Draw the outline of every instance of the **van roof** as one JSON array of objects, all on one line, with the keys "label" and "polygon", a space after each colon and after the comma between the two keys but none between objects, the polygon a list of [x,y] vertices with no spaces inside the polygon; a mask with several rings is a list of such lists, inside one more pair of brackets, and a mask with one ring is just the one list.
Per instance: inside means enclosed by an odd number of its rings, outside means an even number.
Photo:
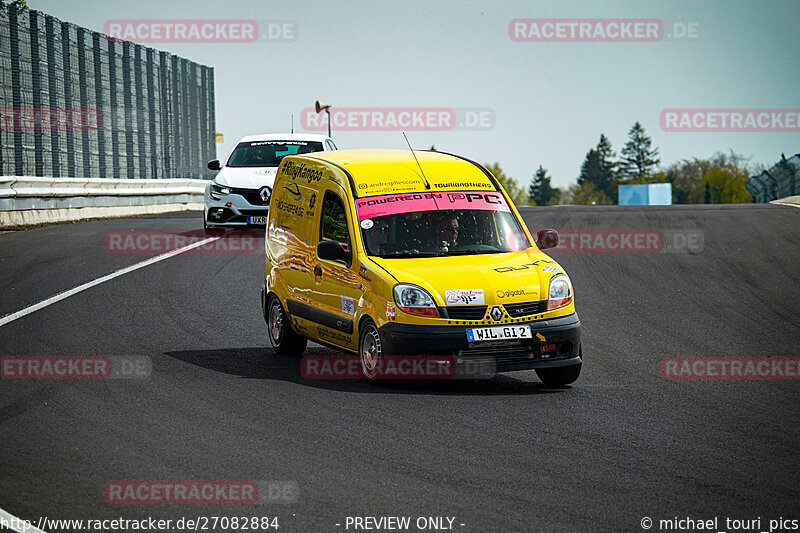
[{"label": "van roof", "polygon": [[[481,166],[471,161],[448,153],[428,151],[393,150],[387,149],[355,149],[310,153],[311,157],[335,164],[346,170],[352,178],[358,197],[413,192],[467,190],[496,190],[496,186]],[[420,170],[420,165],[431,188],[427,190]]]},{"label": "van roof", "polygon": [[258,134],[246,136],[240,139],[237,144],[243,142],[263,141],[274,140],[303,141],[313,141],[324,142],[324,140],[329,138],[325,135],[300,133],[271,133],[269,134]]}]

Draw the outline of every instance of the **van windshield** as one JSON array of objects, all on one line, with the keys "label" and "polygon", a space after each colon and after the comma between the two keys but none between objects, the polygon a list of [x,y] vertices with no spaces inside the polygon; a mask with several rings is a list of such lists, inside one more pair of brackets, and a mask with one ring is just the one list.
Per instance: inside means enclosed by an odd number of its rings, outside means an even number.
[{"label": "van windshield", "polygon": [[459,193],[421,193],[390,195],[356,199],[356,206],[363,241],[368,254],[385,258],[417,257],[488,254],[522,251],[531,246],[526,235],[500,193],[483,191]]},{"label": "van windshield", "polygon": [[315,152],[323,150],[322,142],[310,141],[270,140],[266,141],[260,141],[242,142],[235,148],[226,165],[230,167],[278,167],[284,156]]}]

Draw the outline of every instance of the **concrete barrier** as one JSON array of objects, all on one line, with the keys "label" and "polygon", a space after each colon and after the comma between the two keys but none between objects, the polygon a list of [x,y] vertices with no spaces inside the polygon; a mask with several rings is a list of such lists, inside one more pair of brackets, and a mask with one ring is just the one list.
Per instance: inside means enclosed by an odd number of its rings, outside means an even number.
[{"label": "concrete barrier", "polygon": [[120,217],[181,211],[203,210],[203,196],[208,180],[183,179],[100,179],[28,177],[20,176],[2,176],[0,180],[0,227],[11,227],[99,218]]}]

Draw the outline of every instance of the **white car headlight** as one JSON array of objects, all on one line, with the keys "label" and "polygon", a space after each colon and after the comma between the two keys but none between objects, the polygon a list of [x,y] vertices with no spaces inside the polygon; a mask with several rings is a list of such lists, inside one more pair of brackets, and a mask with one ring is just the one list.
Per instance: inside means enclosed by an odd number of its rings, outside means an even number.
[{"label": "white car headlight", "polygon": [[435,302],[429,293],[420,287],[414,285],[401,283],[394,286],[394,297],[396,303],[400,309],[407,313],[418,316],[438,318],[439,314],[438,309]]},{"label": "white car headlight", "polygon": [[210,185],[210,194],[217,199],[221,196],[227,195],[231,193],[231,189],[228,187],[220,185],[213,180]]},{"label": "white car headlight", "polygon": [[557,274],[551,278],[549,288],[547,310],[557,309],[568,305],[572,302],[573,294],[571,283],[568,276],[565,274]]}]

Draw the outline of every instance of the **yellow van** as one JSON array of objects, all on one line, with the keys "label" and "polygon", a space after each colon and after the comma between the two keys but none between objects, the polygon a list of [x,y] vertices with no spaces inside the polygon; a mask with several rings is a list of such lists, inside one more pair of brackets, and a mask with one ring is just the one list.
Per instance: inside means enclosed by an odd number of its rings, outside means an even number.
[{"label": "yellow van", "polygon": [[540,379],[548,385],[564,385],[576,381],[581,369],[580,321],[575,310],[571,280],[559,265],[539,249],[558,245],[558,234],[553,230],[540,230],[535,242],[510,199],[493,175],[481,165],[459,156],[433,151],[387,150],[345,150],[285,157],[279,166],[269,207],[265,244],[265,282],[260,299],[271,345],[276,353],[300,355],[308,340],[359,355],[364,376],[374,378],[387,356],[449,356],[461,365],[489,361],[493,371],[535,369]]}]

